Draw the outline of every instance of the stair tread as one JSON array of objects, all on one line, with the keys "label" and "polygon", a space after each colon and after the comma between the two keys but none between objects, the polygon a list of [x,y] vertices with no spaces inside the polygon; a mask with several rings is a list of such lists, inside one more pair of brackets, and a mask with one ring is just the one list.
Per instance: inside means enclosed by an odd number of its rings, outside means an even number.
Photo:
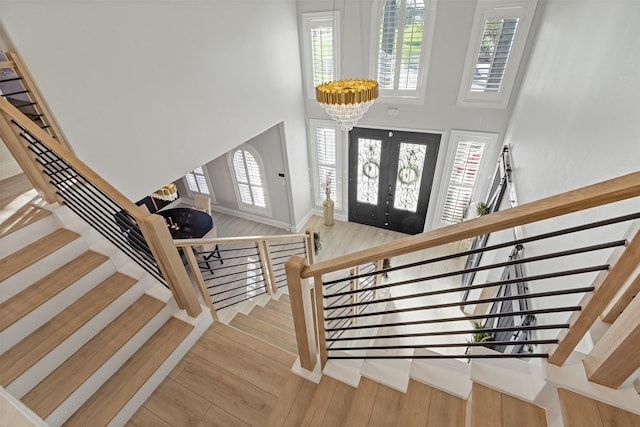
[{"label": "stair tread", "polygon": [[309,405],[312,399],[317,386],[316,384],[301,377],[296,374],[290,373],[289,378],[284,388],[279,397],[277,404],[272,410],[267,423],[268,427],[285,426],[295,427],[300,426],[305,415],[305,410]]},{"label": "stair tread", "polygon": [[0,260],[0,281],[3,281],[66,245],[79,237],[79,234],[66,229],[60,228],[37,241],[13,253],[8,255]]},{"label": "stair tread", "polygon": [[0,223],[0,238],[4,237],[12,233],[51,215],[51,212],[33,204],[26,204],[18,209],[9,217]]},{"label": "stair tread", "polygon": [[261,339],[293,354],[297,354],[297,345],[295,336],[280,329],[266,323],[262,321],[246,315],[242,313],[237,313],[230,323],[230,325],[250,334],[257,338]]},{"label": "stair tread", "polygon": [[223,335],[218,334],[215,330],[208,330],[191,349],[191,353],[204,359],[210,364],[247,380],[267,393],[277,395],[274,391],[279,390],[285,385],[291,367],[283,365],[267,357],[263,357],[244,343],[226,339]]},{"label": "stair tread", "polygon": [[331,427],[341,425],[348,412],[351,402],[357,389],[341,382],[338,382],[332,396],[327,410],[322,421],[322,426]]},{"label": "stair tread", "polygon": [[2,331],[44,303],[93,270],[100,265],[109,259],[105,256],[92,251],[86,251],[86,252],[47,275],[19,293],[0,304],[0,331]]},{"label": "stair tread", "polygon": [[372,413],[378,389],[380,384],[365,377],[361,377],[358,387],[354,395],[347,415],[345,419],[344,426],[367,426]]},{"label": "stair tread", "polygon": [[310,426],[313,425],[319,426],[321,425],[328,410],[334,393],[338,385],[338,381],[328,376],[323,376],[315,390],[312,398],[308,406],[301,424]]},{"label": "stair tread", "polygon": [[292,313],[290,305],[291,304],[273,299],[270,299],[266,305],[264,307],[266,308],[280,311],[291,316]]},{"label": "stair tread", "polygon": [[92,375],[162,309],[167,304],[157,299],[145,294],[135,302],[113,321],[98,333],[80,349],[21,399],[27,406],[43,419],[47,417],[82,384]]},{"label": "stair tread", "polygon": [[[454,427],[465,427],[466,417],[466,400],[445,392],[436,388],[432,388],[431,392],[428,418],[427,423],[427,427],[447,426]],[[511,425],[519,426],[522,424],[516,423]]]},{"label": "stair tread", "polygon": [[76,331],[89,320],[136,283],[135,279],[120,273],[116,273],[111,276],[81,297],[60,313],[0,356],[0,365],[4,367],[0,373],[0,385],[6,386],[12,382],[29,368]]},{"label": "stair tread", "polygon": [[63,425],[69,426],[106,425],[123,407],[188,335],[194,327],[172,316],[132,357],[131,356],[113,376],[85,402],[83,406],[70,417]]},{"label": "stair tread", "polygon": [[564,425],[567,427],[595,427],[618,426],[640,426],[640,415],[622,409],[588,397],[583,395],[560,387],[558,391]]},{"label": "stair tread", "polygon": [[291,334],[295,334],[292,317],[280,311],[272,310],[267,309],[261,306],[257,305],[251,311],[249,315],[272,325],[286,331]]},{"label": "stair tread", "polygon": [[248,347],[264,356],[269,358],[277,362],[282,365],[290,368],[295,362],[296,356],[287,351],[286,351],[242,331],[238,329],[228,326],[220,322],[215,322],[211,325],[210,329],[215,331],[218,334],[228,339],[243,343]]},{"label": "stair tread", "polygon": [[279,298],[278,297],[278,301],[285,303],[290,305],[290,298],[288,294],[281,294]]},{"label": "stair tread", "polygon": [[[379,384],[370,418],[370,423],[373,425],[385,426],[390,425],[395,425],[400,408],[401,400],[403,393],[382,384]],[[438,426],[459,427],[455,424],[449,424],[443,423]]]},{"label": "stair tread", "polygon": [[406,394],[402,396],[400,408],[399,419],[398,425],[410,427],[416,426],[424,426],[429,414],[430,407],[431,387],[410,378]]},{"label": "stair tread", "polygon": [[524,401],[477,383],[473,383],[472,388],[472,400],[471,405],[472,409],[472,427],[505,427],[515,425],[526,427],[547,427],[546,416],[544,409],[529,402]]}]

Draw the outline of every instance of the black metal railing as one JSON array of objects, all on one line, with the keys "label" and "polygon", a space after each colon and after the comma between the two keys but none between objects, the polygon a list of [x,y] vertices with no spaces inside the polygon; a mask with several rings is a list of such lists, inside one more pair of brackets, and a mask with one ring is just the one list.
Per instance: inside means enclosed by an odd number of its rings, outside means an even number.
[{"label": "black metal railing", "polygon": [[[640,212],[527,237],[386,268],[375,268],[371,271],[347,272],[322,282],[323,293],[325,336],[328,359],[382,359],[409,358],[407,351],[422,349],[438,350],[437,354],[415,356],[415,358],[498,358],[509,357],[544,358],[549,356],[540,346],[558,343],[557,332],[570,326],[567,321],[556,321],[555,315],[580,311],[579,299],[586,293],[594,292],[593,280],[598,273],[609,269],[608,253],[627,244],[625,239],[609,239],[580,246],[574,243],[587,240],[584,233],[609,237],[609,233],[592,233],[596,229],[640,219]],[[489,262],[470,268],[463,268],[469,255],[513,247],[506,261]],[[460,286],[457,277],[481,271],[499,279]],[[524,256],[523,244],[538,243],[536,255]],[[354,289],[352,282],[369,280],[373,284],[365,289]],[[390,275],[394,280],[375,281],[382,275]],[[389,294],[383,297],[367,298],[383,291]],[[473,352],[476,347],[483,347],[494,351]],[[546,272],[526,275],[526,270]],[[480,294],[472,298],[468,297],[470,291]]]},{"label": "black metal railing", "polygon": [[22,77],[18,76],[12,68],[8,68],[3,73],[0,79],[0,96],[4,98],[20,111],[33,121],[36,125],[47,132],[52,138],[56,138],[56,136],[47,122],[47,118],[42,114],[41,109],[32,95],[31,90],[27,88]]},{"label": "black metal railing", "polygon": [[167,285],[133,215],[125,209],[67,162],[61,158],[22,126],[13,122],[20,132],[20,136],[26,141],[29,150],[34,153],[36,161],[40,164],[63,203],[67,207],[81,218],[135,262],[163,284]]},{"label": "black metal railing", "polygon": [[286,285],[285,263],[292,256],[306,256],[305,243],[300,237],[293,241],[285,241],[288,237],[284,235],[281,239],[246,242],[205,244],[193,247],[201,274],[215,309],[220,310],[240,303],[246,300],[271,292],[275,292]]}]

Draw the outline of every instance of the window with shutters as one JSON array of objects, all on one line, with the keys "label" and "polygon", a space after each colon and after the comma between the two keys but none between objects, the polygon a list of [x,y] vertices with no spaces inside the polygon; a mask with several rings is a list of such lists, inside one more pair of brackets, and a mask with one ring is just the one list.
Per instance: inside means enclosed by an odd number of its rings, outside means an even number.
[{"label": "window with shutters", "polygon": [[463,220],[471,203],[481,191],[491,162],[486,159],[493,156],[497,140],[497,134],[490,134],[456,131],[452,131],[451,140],[451,150],[449,154],[450,164],[447,186],[441,210],[441,222],[445,224],[454,224]]},{"label": "window with shutters", "polygon": [[509,1],[493,0],[479,0],[467,54],[463,76],[458,99],[458,105],[465,106],[506,107],[512,90],[528,34],[536,4],[536,0]]},{"label": "window with shutters", "polygon": [[232,168],[235,187],[239,208],[243,210],[261,213],[266,213],[270,214],[270,208],[268,204],[268,192],[266,188],[266,183],[263,171],[264,170],[262,162],[257,152],[251,147],[246,144],[229,153],[229,160]]},{"label": "window with shutters", "polygon": [[337,126],[332,121],[310,120],[309,151],[310,152],[312,180],[314,191],[315,206],[321,207],[326,195],[327,184],[329,186],[331,198],[335,204],[335,209],[342,209],[342,179],[341,175],[343,154],[340,142],[342,135]]},{"label": "window with shutters", "polygon": [[188,189],[192,193],[194,193],[206,195],[210,195],[210,191],[203,167],[197,167],[193,172],[188,173],[184,176],[184,180]]},{"label": "window with shutters", "polygon": [[308,13],[302,14],[302,23],[303,27],[302,36],[303,40],[304,72],[305,85],[308,98],[315,99],[315,87],[326,82],[337,80],[340,68],[339,61],[340,56],[339,43],[340,18],[338,12],[322,12],[318,13]]},{"label": "window with shutters", "polygon": [[435,1],[425,0],[386,0],[380,2],[376,22],[374,26],[375,33],[373,38],[375,42],[373,59],[377,62],[373,66],[375,73],[375,77],[379,84],[379,95],[381,100],[392,97],[395,103],[398,99],[413,100],[421,100],[423,96],[435,18]]}]

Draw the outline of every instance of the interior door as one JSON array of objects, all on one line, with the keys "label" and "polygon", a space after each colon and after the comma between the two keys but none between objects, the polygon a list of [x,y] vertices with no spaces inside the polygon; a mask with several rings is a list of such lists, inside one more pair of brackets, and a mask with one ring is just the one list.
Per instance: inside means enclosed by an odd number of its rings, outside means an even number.
[{"label": "interior door", "polygon": [[350,132],[349,153],[349,221],[351,221],[410,234],[423,232],[441,135],[434,134],[355,128]]}]

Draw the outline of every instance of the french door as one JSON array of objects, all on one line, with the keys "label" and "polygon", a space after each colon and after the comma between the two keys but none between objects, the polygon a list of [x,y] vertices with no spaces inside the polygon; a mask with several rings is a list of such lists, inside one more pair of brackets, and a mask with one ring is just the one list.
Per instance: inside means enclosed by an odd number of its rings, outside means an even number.
[{"label": "french door", "polygon": [[441,135],[424,133],[402,132],[359,128],[355,128],[350,132],[349,151],[349,221],[360,223],[410,234],[423,232]]}]

